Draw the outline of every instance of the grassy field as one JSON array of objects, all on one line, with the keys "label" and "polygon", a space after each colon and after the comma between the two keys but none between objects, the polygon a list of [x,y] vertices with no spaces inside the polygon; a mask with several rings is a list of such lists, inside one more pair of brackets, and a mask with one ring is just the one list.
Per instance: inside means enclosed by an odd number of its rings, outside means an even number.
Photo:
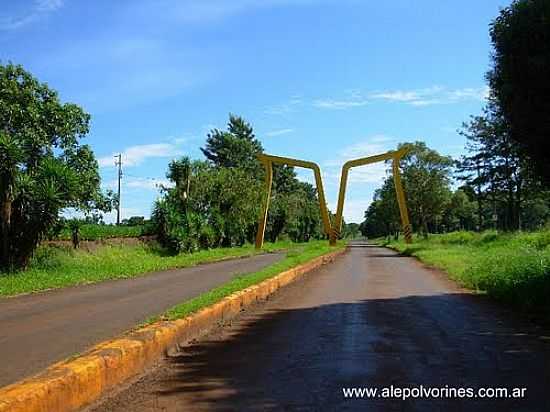
[{"label": "grassy field", "polygon": [[[131,246],[115,246],[105,245],[92,252],[59,247],[40,247],[29,269],[23,272],[6,274],[0,274],[0,296],[8,296],[57,288],[98,282],[108,280],[136,277],[149,272],[177,268],[187,267],[202,263],[211,262],[226,258],[250,256],[256,253],[253,245],[231,248],[221,248],[201,251],[191,254],[168,255],[160,249],[145,245]],[[303,244],[294,244],[290,242],[265,243],[264,251],[273,251],[286,249],[290,251],[304,248]],[[303,250],[310,250],[309,247],[318,248],[327,242],[313,242]]]},{"label": "grassy field", "polygon": [[[118,237],[138,237],[146,234],[146,225],[136,226],[123,226],[109,225],[85,224],[80,227],[80,240],[97,240]],[[64,228],[55,239],[62,240],[72,240],[71,230],[68,228]]]},{"label": "grassy field", "polygon": [[157,321],[159,318],[170,320],[182,318],[205,307],[213,304],[231,294],[261,282],[282,272],[317,257],[344,247],[346,243],[343,241],[339,243],[337,247],[330,247],[327,241],[316,241],[302,244],[295,244],[292,248],[288,250],[284,259],[257,272],[236,277],[227,283],[198,296],[195,298],[178,305],[168,310],[163,316],[150,319],[149,322]]},{"label": "grassy field", "polygon": [[477,233],[467,232],[457,232],[440,235],[431,235],[427,241],[416,237],[413,244],[407,246],[403,241],[384,243],[405,254],[415,256],[426,263],[442,269],[449,273],[451,277],[466,287],[484,292],[498,300],[525,310],[543,311],[546,316],[550,316],[550,230],[535,232],[500,233],[492,232]]}]

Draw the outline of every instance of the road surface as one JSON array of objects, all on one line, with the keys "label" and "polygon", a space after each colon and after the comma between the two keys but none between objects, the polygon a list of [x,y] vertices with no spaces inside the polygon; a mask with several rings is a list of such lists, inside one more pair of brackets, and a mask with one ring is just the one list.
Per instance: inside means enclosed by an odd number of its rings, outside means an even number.
[{"label": "road surface", "polygon": [[162,313],[169,308],[226,282],[236,275],[256,271],[281,259],[282,254],[265,254],[246,258],[230,260],[188,268],[159,272],[132,279],[111,281],[17,297],[0,299],[0,387],[40,371],[55,362],[82,352],[94,344],[115,337],[150,317]]},{"label": "road surface", "polygon": [[[458,288],[440,272],[428,269],[413,259],[382,248],[354,244],[348,253],[279,292],[267,302],[247,311],[229,325],[219,328],[165,361],[136,382],[92,408],[93,412],[116,411],[202,411],[235,410],[333,411],[352,410],[387,411],[533,411],[548,410],[550,403],[550,335],[488,301]],[[525,388],[523,399],[383,399],[345,399],[343,393],[344,387],[368,387],[382,389],[391,385],[398,387],[420,387],[453,390],[503,387],[511,390]]]}]

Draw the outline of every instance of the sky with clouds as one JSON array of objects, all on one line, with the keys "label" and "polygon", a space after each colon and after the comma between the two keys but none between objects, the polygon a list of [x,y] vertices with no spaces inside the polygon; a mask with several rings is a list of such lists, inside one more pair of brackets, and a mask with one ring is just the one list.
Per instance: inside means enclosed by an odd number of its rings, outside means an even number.
[{"label": "sky with clouds", "polygon": [[[423,140],[443,154],[458,156],[463,153],[464,139],[455,132],[470,115],[479,113],[487,93],[484,75],[489,66],[490,46],[487,25],[509,1],[492,0],[451,2],[432,0],[397,0],[390,2],[363,0],[97,0],[92,2],[79,0],[0,0],[0,61],[19,63],[59,92],[62,100],[77,103],[92,115],[92,129],[86,140],[93,148],[99,161],[105,189],[117,185],[113,154],[122,153],[124,166],[123,193],[123,217],[149,214],[160,185],[167,184],[165,174],[169,160],[184,155],[202,159],[200,149],[210,128],[224,126],[230,112],[241,115],[251,122],[267,153],[318,161],[323,171],[329,207],[334,209],[341,165],[346,160],[394,149],[399,142]],[[351,171],[345,211],[346,220],[359,222],[386,170],[380,163]],[[309,171],[298,171],[301,179],[313,181]]]}]

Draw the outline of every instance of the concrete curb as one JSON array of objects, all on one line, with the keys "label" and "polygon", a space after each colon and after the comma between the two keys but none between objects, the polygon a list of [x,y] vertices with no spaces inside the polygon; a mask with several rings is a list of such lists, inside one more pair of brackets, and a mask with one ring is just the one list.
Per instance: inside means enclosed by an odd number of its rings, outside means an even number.
[{"label": "concrete curb", "polygon": [[93,402],[122,382],[141,373],[156,361],[179,342],[184,342],[197,337],[220,322],[236,316],[242,309],[255,302],[263,300],[280,288],[294,281],[306,273],[332,261],[336,257],[344,253],[346,248],[316,258],[296,267],[281,273],[256,285],[230,295],[219,302],[185,318],[174,321],[162,321],[142,328],[116,339],[98,344],[81,356],[56,363],[37,375],[0,389],[0,412],[63,412],[76,411]]}]

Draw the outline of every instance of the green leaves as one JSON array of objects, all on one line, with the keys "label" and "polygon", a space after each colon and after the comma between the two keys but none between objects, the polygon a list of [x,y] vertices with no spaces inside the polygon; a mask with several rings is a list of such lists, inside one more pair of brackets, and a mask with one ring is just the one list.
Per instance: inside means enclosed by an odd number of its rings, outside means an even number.
[{"label": "green leaves", "polygon": [[497,102],[508,124],[512,139],[518,142],[531,159],[537,173],[547,185],[550,185],[550,145],[547,140],[550,133],[550,101],[548,97],[550,93],[550,25],[549,21],[550,11],[550,3],[546,0],[515,0],[509,7],[503,8],[491,25],[490,34],[493,45],[492,66],[487,74],[492,96]]},{"label": "green leaves", "polygon": [[[254,240],[264,190],[263,169],[255,156],[263,151],[261,144],[255,137],[252,127],[241,117],[230,115],[227,131],[213,130],[208,134],[206,146],[202,150],[209,161],[193,161],[185,157],[170,163],[167,176],[176,187],[164,189],[164,197],[155,203],[153,219],[160,241],[173,252],[192,251],[201,248],[240,245]],[[293,167],[277,166],[274,170],[273,198],[266,237],[274,241],[283,233],[298,242],[320,237],[320,213],[315,189],[311,185],[297,181]]]},{"label": "green leaves", "polygon": [[97,206],[106,206],[107,202],[99,189],[100,181],[97,162],[89,146],[79,144],[79,139],[88,132],[90,116],[75,104],[61,104],[56,92],[37,80],[20,66],[10,64],[0,67],[0,188],[1,192],[0,201],[0,269],[26,265],[36,245],[58,218],[60,211],[68,207],[75,207],[88,211]]},{"label": "green leaves", "polygon": [[[404,143],[399,145],[399,149],[407,148],[409,153],[401,160],[402,179],[411,220],[413,227],[427,234],[430,231],[436,231],[441,221],[451,195],[450,186],[451,169],[453,162],[450,157],[440,155],[437,151],[428,148],[425,143],[419,141],[412,143]],[[362,225],[364,233],[374,237],[398,233],[400,226],[400,220],[394,185],[392,176],[388,176],[382,187],[375,192],[374,200],[365,214],[366,221]]]},{"label": "green leaves", "polygon": [[222,131],[214,128],[207,136],[207,141],[205,147],[201,149],[206,158],[216,167],[236,168],[240,168],[252,174],[256,177],[260,177],[262,173],[261,167],[257,160],[256,156],[264,150],[261,143],[256,139],[251,126],[241,117],[230,115],[228,126],[228,131]]}]

